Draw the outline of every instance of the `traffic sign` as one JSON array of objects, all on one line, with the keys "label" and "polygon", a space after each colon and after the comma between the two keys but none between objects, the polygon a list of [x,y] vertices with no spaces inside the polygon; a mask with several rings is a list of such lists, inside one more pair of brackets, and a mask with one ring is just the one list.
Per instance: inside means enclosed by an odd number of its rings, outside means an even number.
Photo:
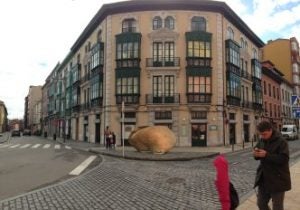
[{"label": "traffic sign", "polygon": [[292,101],[292,107],[300,107],[300,96],[296,95],[292,95],[291,97]]}]

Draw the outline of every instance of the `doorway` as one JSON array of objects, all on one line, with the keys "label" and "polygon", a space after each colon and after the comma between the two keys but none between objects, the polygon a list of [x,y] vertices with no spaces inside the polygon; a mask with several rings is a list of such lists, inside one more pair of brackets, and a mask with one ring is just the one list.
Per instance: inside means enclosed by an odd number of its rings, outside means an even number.
[{"label": "doorway", "polygon": [[96,123],[95,126],[95,143],[99,143],[100,145],[100,123]]},{"label": "doorway", "polygon": [[191,126],[192,142],[192,146],[203,146],[203,147],[207,146],[207,125],[204,123],[195,123],[197,124],[192,124]]},{"label": "doorway", "polygon": [[236,130],[235,125],[234,123],[230,123],[229,126],[229,136],[230,144],[236,144]]},{"label": "doorway", "polygon": [[244,140],[245,142],[249,142],[250,141],[249,124],[244,124],[243,128],[244,136]]}]

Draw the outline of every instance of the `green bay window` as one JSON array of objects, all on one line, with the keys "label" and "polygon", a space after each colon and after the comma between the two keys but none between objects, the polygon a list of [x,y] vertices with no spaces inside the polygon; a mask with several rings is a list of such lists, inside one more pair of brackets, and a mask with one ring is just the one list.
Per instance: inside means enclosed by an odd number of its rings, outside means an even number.
[{"label": "green bay window", "polygon": [[139,33],[126,33],[124,34],[120,34],[116,35],[116,56],[117,68],[139,67],[140,59],[141,36],[141,34]]},{"label": "green bay window", "polygon": [[211,45],[212,33],[193,31],[195,32],[188,32],[186,33],[187,55],[187,59],[186,57],[188,67],[210,67],[211,65],[212,53],[212,43]]},{"label": "green bay window", "polygon": [[126,103],[136,103],[138,102],[139,90],[139,77],[136,77],[132,76],[134,77],[121,77],[117,78],[116,85],[117,104],[122,103],[123,100]]},{"label": "green bay window", "polygon": [[212,90],[211,71],[210,69],[203,69],[199,68],[201,69],[188,69],[187,74],[187,98],[189,103],[210,103],[211,101]]}]

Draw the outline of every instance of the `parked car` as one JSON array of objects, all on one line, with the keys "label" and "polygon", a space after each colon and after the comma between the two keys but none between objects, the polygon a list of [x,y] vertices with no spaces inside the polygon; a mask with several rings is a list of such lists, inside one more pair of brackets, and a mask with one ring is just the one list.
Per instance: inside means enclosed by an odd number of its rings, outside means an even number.
[{"label": "parked car", "polygon": [[27,129],[24,129],[23,134],[23,136],[28,135],[26,136],[31,136],[31,130]]},{"label": "parked car", "polygon": [[20,138],[21,134],[20,130],[13,130],[11,133],[12,138],[14,136],[19,136]]},{"label": "parked car", "polygon": [[289,124],[291,125],[283,125],[281,131],[281,133],[284,138],[293,140],[298,139],[298,133],[296,125],[295,125]]}]

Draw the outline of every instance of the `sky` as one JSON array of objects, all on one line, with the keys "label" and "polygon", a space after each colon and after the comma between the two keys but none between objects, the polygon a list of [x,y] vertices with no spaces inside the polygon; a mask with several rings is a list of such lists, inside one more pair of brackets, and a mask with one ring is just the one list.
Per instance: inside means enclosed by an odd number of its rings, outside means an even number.
[{"label": "sky", "polygon": [[[18,118],[21,119],[24,115],[24,108],[25,98],[28,94],[30,85],[43,85],[47,77],[54,68],[57,63],[62,61],[69,52],[72,46],[92,18],[97,12],[103,4],[116,2],[122,0],[0,0],[0,100],[5,103],[8,113],[8,119]],[[280,38],[287,38],[296,37],[300,43],[300,0],[224,0],[251,29],[265,43],[269,40],[274,40]]]}]

